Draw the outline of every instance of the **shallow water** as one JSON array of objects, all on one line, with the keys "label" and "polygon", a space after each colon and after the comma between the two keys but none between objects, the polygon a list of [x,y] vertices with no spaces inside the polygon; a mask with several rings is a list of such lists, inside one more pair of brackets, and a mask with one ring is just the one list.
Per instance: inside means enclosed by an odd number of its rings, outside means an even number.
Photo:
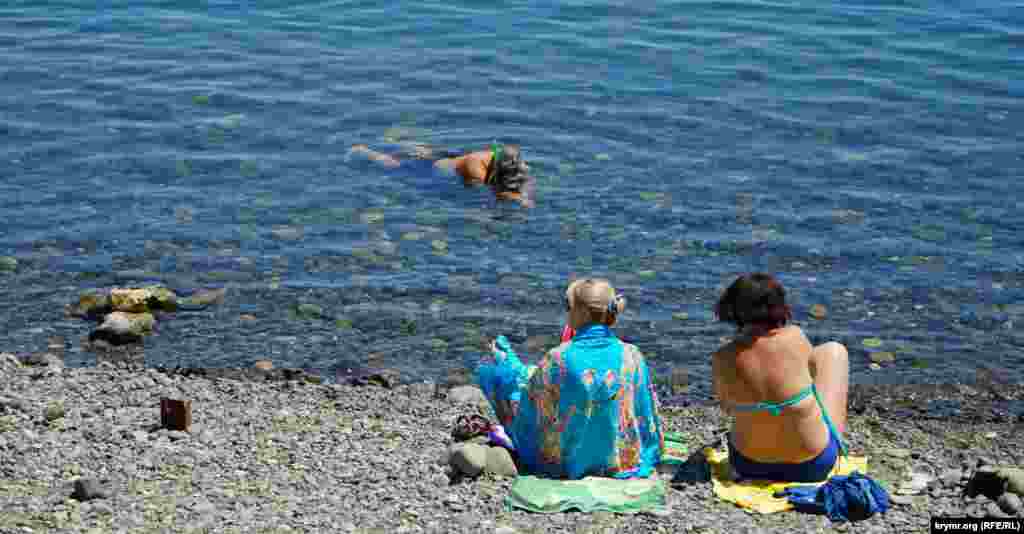
[{"label": "shallow water", "polygon": [[[0,348],[41,351],[53,334],[76,340],[84,325],[49,326],[60,314],[48,311],[83,287],[159,279],[183,290],[222,285],[247,289],[204,323],[217,349],[172,338],[173,321],[147,346],[147,359],[247,366],[256,356],[236,315],[252,311],[282,338],[315,336],[270,308],[362,294],[375,313],[398,320],[387,299],[408,291],[406,307],[428,308],[436,298],[459,304],[452,329],[476,320],[491,334],[529,322],[518,340],[558,330],[561,291],[570,275],[607,274],[631,302],[624,327],[663,369],[679,363],[700,371],[724,328],[710,323],[710,303],[723,283],[742,270],[765,269],[779,273],[802,310],[816,303],[847,308],[825,322],[804,322],[816,340],[841,338],[855,349],[854,380],[951,380],[993,366],[1020,377],[1019,282],[1024,250],[1018,183],[1024,167],[1022,145],[1024,12],[1016,2],[962,3],[846,2],[511,3],[499,7],[483,3],[217,2],[131,1],[84,8],[56,2],[12,2],[0,8],[0,207],[5,215],[0,253],[20,259],[19,273],[6,276]],[[418,141],[449,148],[478,148],[494,139],[521,143],[538,181],[538,207],[530,212],[495,204],[487,194],[417,168],[389,171],[345,156],[349,145]],[[279,360],[321,368],[376,359],[420,378],[471,359],[469,347],[451,339],[446,350],[421,350],[424,334],[400,337],[369,320],[357,333],[341,331],[273,353]],[[887,333],[915,339],[891,373],[870,373],[862,340]],[[62,288],[48,305],[33,301],[28,279]],[[698,344],[676,338],[681,323],[703,331]]]}]

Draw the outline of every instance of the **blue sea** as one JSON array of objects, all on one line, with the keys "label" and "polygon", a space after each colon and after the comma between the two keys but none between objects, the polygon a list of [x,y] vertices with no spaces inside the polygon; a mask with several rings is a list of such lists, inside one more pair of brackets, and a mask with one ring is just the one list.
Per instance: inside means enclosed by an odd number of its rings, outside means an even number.
[{"label": "blue sea", "polygon": [[[815,341],[841,337],[851,348],[854,381],[958,378],[986,368],[1010,379],[1021,378],[1021,272],[1024,267],[1024,2],[930,1],[399,2],[238,0],[9,0],[0,9],[0,255],[19,260],[18,272],[2,275],[0,350],[43,351],[55,336],[86,361],[77,341],[89,328],[64,318],[58,306],[89,286],[158,280],[179,287],[271,288],[284,308],[317,295],[367,294],[362,312],[447,306],[446,294],[471,290],[481,304],[462,298],[457,316],[477,319],[476,328],[506,322],[519,343],[538,331],[557,332],[566,280],[589,274],[607,276],[629,300],[629,327],[661,369],[679,365],[702,372],[709,348],[729,331],[712,320],[709,298],[741,272],[767,269],[782,278]],[[537,205],[532,211],[497,203],[489,193],[417,166],[388,170],[347,154],[359,142],[384,150],[410,141],[447,149],[481,149],[493,141],[519,144],[537,180]],[[377,335],[364,318],[364,328],[334,330],[330,320],[285,332],[270,324],[260,333],[276,359],[316,368],[382,351],[383,361],[418,376],[468,360],[450,336],[439,343],[421,330],[409,344],[396,343],[393,330]],[[156,364],[180,359],[212,365],[250,365],[257,336],[239,330],[238,313],[277,318],[265,303],[246,302],[240,290],[225,313],[211,316],[224,332],[184,347],[163,330],[147,355]],[[895,373],[869,371],[870,351],[898,345]],[[814,303],[850,315],[848,322],[816,322],[804,313]],[[410,361],[408,346],[451,347],[435,363],[425,354]],[[672,337],[681,323],[708,341],[694,346]],[[502,311],[500,303],[522,297],[551,303]],[[359,307],[350,302],[324,313],[334,320]],[[841,295],[865,301],[863,310],[833,303]],[[918,342],[892,341],[910,330],[923,333]],[[872,303],[887,291],[909,296]],[[43,273],[49,289],[31,288]]]}]

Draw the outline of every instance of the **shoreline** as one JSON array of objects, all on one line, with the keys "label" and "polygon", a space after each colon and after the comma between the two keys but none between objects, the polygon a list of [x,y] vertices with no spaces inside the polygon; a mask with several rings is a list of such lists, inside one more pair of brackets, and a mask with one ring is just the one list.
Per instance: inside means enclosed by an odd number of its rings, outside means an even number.
[{"label": "shoreline", "polygon": [[[0,452],[18,461],[0,465],[1,532],[49,531],[118,532],[180,531],[185,532],[285,532],[284,528],[314,532],[558,532],[620,530],[643,532],[809,532],[854,529],[865,532],[926,532],[930,515],[986,514],[994,504],[985,497],[964,500],[954,488],[935,487],[853,527],[830,524],[826,518],[790,512],[758,517],[714,498],[709,483],[669,489],[667,516],[562,513],[547,516],[503,509],[511,480],[488,475],[451,484],[444,458],[455,416],[480,409],[446,400],[443,386],[427,383],[381,387],[310,383],[280,374],[277,380],[244,380],[183,375],[106,363],[94,368],[65,368],[58,360],[19,366],[0,356],[0,376],[8,386],[0,396]],[[965,386],[851,388],[850,430],[846,436],[854,453],[869,456],[869,474],[893,491],[915,470],[938,474],[958,469],[964,476],[979,464],[1020,465],[1024,448],[1024,419],[999,417],[999,406],[1024,399],[1024,385],[996,383]],[[667,430],[683,432],[692,448],[720,440],[728,421],[715,406],[663,406],[662,417]],[[159,429],[158,399],[163,397],[193,400],[193,426],[190,434]],[[940,401],[974,406],[974,411],[954,417],[927,417],[894,409]],[[68,497],[77,478],[96,478],[111,494],[109,498],[79,502]],[[60,401],[60,418],[47,409]]]}]

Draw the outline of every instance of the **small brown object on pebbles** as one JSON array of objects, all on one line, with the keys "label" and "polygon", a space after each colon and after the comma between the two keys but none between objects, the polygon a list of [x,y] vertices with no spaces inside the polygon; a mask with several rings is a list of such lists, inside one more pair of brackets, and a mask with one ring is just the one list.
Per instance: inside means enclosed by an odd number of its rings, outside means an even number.
[{"label": "small brown object on pebbles", "polygon": [[815,304],[810,308],[809,312],[810,316],[821,321],[827,317],[827,310],[825,306],[821,304]]},{"label": "small brown object on pebbles", "polygon": [[186,432],[190,431],[192,421],[191,414],[191,400],[178,400],[166,398],[160,399],[161,417],[161,426],[166,429]]},{"label": "small brown object on pebbles", "polygon": [[268,360],[260,360],[254,363],[254,368],[263,371],[271,371],[274,367],[272,361]]}]

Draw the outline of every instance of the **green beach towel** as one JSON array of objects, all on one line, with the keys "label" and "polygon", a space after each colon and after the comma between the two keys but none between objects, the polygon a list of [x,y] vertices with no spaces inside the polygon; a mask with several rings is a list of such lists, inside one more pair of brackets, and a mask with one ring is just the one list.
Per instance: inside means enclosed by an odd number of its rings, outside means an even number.
[{"label": "green beach towel", "polygon": [[[516,479],[506,500],[506,509],[517,508],[538,513],[556,513],[574,509],[584,512],[603,511],[628,514],[646,512],[653,513],[666,512],[666,484],[655,477],[650,478],[618,479],[602,477],[587,477],[581,480],[562,480],[539,478],[535,476],[521,476]],[[686,458],[687,449],[678,433],[666,433],[666,450],[663,460],[665,464],[682,463]]]}]

